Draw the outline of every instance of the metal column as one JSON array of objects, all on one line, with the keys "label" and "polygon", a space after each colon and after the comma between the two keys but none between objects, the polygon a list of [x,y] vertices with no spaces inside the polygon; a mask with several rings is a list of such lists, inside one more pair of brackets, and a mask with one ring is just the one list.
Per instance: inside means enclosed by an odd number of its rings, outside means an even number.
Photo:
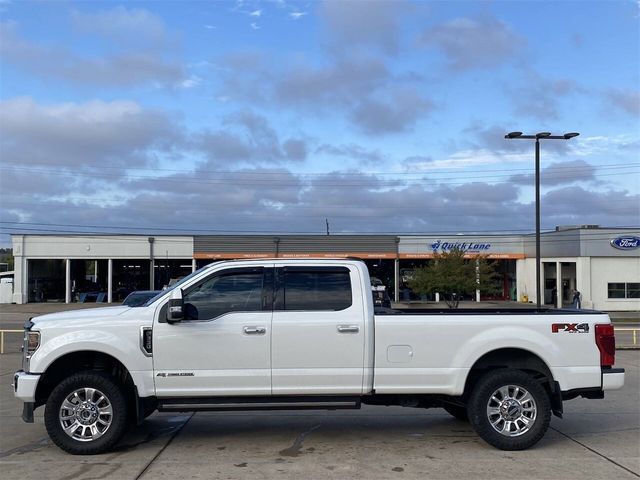
[{"label": "metal column", "polygon": [[563,287],[562,280],[562,266],[561,262],[556,262],[556,283],[557,297],[557,301],[556,308],[563,308],[562,287]]},{"label": "metal column", "polygon": [[[476,279],[476,283],[479,287],[480,281],[480,274],[479,259],[476,259],[475,264]],[[476,302],[480,302],[480,289],[476,288],[475,294],[476,300]]]},{"label": "metal column", "polygon": [[70,259],[65,259],[65,303],[71,303],[71,272]]},{"label": "metal column", "polygon": [[150,269],[150,290],[155,290],[155,269],[154,250],[153,246],[155,239],[154,237],[148,237],[149,247]]},{"label": "metal column", "polygon": [[107,302],[112,304],[113,300],[113,261],[109,257],[107,267]]},{"label": "metal column", "polygon": [[399,259],[396,258],[394,261],[394,302],[399,302]]}]

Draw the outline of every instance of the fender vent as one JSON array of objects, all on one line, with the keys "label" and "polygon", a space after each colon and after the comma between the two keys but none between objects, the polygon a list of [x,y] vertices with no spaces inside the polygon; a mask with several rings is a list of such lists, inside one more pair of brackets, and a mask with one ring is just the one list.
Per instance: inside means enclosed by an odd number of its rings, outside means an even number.
[{"label": "fender vent", "polygon": [[142,327],[140,331],[140,345],[141,349],[146,356],[152,356],[153,349],[152,346],[152,327]]}]

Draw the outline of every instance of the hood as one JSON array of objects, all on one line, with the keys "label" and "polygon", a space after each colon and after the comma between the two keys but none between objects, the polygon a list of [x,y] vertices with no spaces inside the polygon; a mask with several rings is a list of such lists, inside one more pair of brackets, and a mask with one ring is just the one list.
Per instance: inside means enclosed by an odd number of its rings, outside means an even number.
[{"label": "hood", "polygon": [[131,307],[125,306],[111,306],[113,307],[92,308],[60,312],[42,315],[32,318],[31,320],[36,326],[42,323],[52,321],[58,321],[75,320],[79,319],[88,320],[100,318],[116,317],[132,309]]}]

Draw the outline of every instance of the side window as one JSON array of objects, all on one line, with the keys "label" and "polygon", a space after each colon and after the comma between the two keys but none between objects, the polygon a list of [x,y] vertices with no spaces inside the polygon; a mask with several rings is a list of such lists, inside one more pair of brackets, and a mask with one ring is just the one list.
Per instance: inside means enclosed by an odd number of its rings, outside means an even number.
[{"label": "side window", "polygon": [[633,299],[640,298],[640,283],[635,282],[631,283],[608,283],[608,298],[620,299],[627,298]]},{"label": "side window", "polygon": [[337,311],[346,309],[352,305],[352,294],[350,277],[348,268],[312,268],[298,269],[294,268],[285,268],[281,276],[283,305],[278,305],[277,308],[286,310],[307,311]]},{"label": "side window", "polygon": [[228,272],[221,272],[210,277],[187,292],[184,297],[185,319],[196,320],[205,320],[212,319],[229,312],[238,311],[262,311],[263,273],[262,269],[247,269]]},{"label": "side window", "polygon": [[612,299],[625,298],[625,283],[608,283],[608,298]]}]

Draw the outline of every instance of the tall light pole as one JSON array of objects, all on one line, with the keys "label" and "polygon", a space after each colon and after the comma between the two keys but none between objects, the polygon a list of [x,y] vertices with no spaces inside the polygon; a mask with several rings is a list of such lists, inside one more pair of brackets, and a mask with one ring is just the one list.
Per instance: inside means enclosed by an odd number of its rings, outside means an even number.
[{"label": "tall light pole", "polygon": [[[541,302],[541,284],[540,265],[541,261],[540,242],[540,140],[544,139],[553,140],[568,140],[580,134],[576,132],[565,133],[564,135],[553,135],[549,132],[541,132],[534,135],[525,135],[521,132],[509,132],[504,139],[518,139],[535,140],[535,194],[536,250],[536,308],[540,309],[542,305]],[[562,279],[556,279],[556,282],[560,282]]]}]

